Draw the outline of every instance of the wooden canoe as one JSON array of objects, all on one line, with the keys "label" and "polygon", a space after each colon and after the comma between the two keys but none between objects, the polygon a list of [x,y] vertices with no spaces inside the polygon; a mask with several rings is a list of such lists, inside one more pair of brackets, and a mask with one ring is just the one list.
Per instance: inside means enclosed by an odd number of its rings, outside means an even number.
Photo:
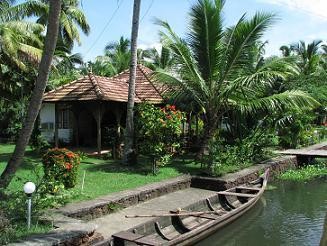
[{"label": "wooden canoe", "polygon": [[[113,234],[113,246],[134,245],[191,245],[207,237],[212,234],[220,228],[233,221],[253,207],[262,195],[266,187],[269,173],[269,169],[267,169],[264,174],[254,181],[250,183],[223,191],[217,192],[215,195],[191,205],[183,210],[164,214],[144,215],[147,217],[155,217],[155,219],[128,230]],[[135,217],[140,217],[143,215],[134,216]]]}]

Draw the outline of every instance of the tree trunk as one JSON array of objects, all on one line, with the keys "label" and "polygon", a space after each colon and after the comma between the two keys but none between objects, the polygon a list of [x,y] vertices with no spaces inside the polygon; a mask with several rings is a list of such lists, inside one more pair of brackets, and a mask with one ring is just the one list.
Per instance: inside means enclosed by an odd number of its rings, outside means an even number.
[{"label": "tree trunk", "polygon": [[125,136],[124,151],[124,155],[123,162],[126,164],[131,164],[137,160],[135,160],[134,139],[134,111],[135,89],[136,72],[137,64],[137,41],[139,25],[139,20],[141,0],[134,0],[133,17],[132,27],[131,44],[131,52],[130,73],[129,84],[128,99],[127,106],[126,127]]},{"label": "tree trunk", "polygon": [[218,117],[214,115],[215,116],[209,116],[212,114],[208,114],[204,122],[204,125],[203,134],[200,140],[200,147],[196,155],[197,159],[200,159],[203,155],[207,155],[209,151],[209,144],[210,140],[214,137],[215,132],[217,128],[218,122]]},{"label": "tree trunk", "polygon": [[45,43],[41,61],[39,65],[38,74],[29,105],[26,117],[16,143],[15,149],[5,169],[1,175],[0,182],[0,188],[5,188],[8,186],[21,163],[25,152],[26,147],[29,141],[33,128],[36,119],[42,104],[42,99],[48,79],[52,61],[57,41],[58,34],[59,30],[59,20],[61,8],[61,0],[50,0],[49,5],[50,5],[48,25],[47,26],[47,31],[45,39]]}]

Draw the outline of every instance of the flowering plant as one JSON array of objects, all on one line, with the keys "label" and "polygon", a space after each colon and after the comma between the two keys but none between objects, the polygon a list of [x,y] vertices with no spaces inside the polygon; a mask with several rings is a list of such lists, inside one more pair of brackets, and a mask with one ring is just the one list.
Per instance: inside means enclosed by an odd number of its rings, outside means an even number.
[{"label": "flowering plant", "polygon": [[[55,183],[58,185],[62,185],[66,188],[72,188],[76,185],[78,168],[80,161],[79,155],[78,155],[67,149],[63,148],[59,149],[58,147],[53,149],[49,149],[45,155],[43,156],[44,178],[49,185]],[[52,192],[56,192],[54,189]],[[56,186],[52,188],[55,189]]]},{"label": "flowering plant", "polygon": [[168,155],[171,155],[172,149],[179,147],[179,138],[182,132],[182,128],[181,126],[184,119],[184,115],[181,111],[177,110],[174,105],[167,105],[163,108],[159,108],[152,105],[146,104],[140,104],[137,109],[136,125],[137,139],[137,146],[140,153],[146,155],[150,156],[157,160],[161,160],[162,164],[165,164],[165,162],[169,161]]}]

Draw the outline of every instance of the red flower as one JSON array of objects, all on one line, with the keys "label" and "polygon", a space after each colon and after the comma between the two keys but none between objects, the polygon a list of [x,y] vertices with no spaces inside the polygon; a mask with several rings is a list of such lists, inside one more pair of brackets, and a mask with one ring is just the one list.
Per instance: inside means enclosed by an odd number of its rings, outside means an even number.
[{"label": "red flower", "polygon": [[65,155],[69,158],[74,158],[75,157],[74,153],[70,152],[69,152]]},{"label": "red flower", "polygon": [[68,170],[71,170],[73,166],[71,163],[66,162],[65,164],[65,168]]}]

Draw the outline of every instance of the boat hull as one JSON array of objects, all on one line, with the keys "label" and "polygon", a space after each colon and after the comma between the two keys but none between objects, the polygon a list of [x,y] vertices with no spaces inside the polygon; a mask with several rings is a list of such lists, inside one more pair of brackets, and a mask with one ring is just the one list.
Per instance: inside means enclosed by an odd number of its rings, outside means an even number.
[{"label": "boat hull", "polygon": [[[260,199],[265,189],[267,182],[269,169],[259,179],[249,184],[232,188],[225,191],[218,192],[214,195],[204,200],[198,202],[180,211],[176,211],[175,213],[158,215],[152,215],[155,219],[123,232],[118,233],[113,235],[113,245],[117,246],[126,245],[191,245],[202,240],[211,235],[221,228],[237,219],[252,208]],[[141,214],[136,217],[142,217]]]}]

